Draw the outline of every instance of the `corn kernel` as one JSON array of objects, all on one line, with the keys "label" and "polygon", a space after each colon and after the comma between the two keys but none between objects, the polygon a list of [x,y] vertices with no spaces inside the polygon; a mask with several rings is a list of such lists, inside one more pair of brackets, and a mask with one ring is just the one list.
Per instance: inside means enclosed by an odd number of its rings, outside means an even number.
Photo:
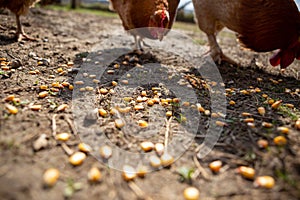
[{"label": "corn kernel", "polygon": [[77,81],[73,84],[78,85],[83,85],[85,83],[82,81]]},{"label": "corn kernel", "polygon": [[116,119],[115,122],[115,126],[120,129],[125,126],[125,124],[122,119]]},{"label": "corn kernel", "polygon": [[40,88],[42,90],[47,90],[48,88],[48,86],[46,85],[41,85]]},{"label": "corn kernel", "polygon": [[143,97],[139,96],[138,98],[137,96],[136,102],[141,103],[141,102],[145,102],[149,99],[147,97]]},{"label": "corn kernel", "polygon": [[144,128],[148,127],[148,123],[147,122],[143,120],[139,120],[138,123],[139,126],[143,128]]},{"label": "corn kernel", "polygon": [[115,81],[112,81],[112,86],[114,86],[114,87],[118,85],[119,84]]},{"label": "corn kernel", "polygon": [[74,86],[73,85],[69,85],[68,89],[69,87],[69,90],[73,90],[74,88]]},{"label": "corn kernel", "polygon": [[89,171],[87,176],[89,181],[92,182],[99,182],[101,180],[102,176],[102,175],[100,171],[97,167],[92,167]]},{"label": "corn kernel", "polygon": [[65,111],[69,106],[66,104],[60,104],[62,105],[58,106],[57,110],[58,112]]},{"label": "corn kernel", "polygon": [[137,168],[137,173],[136,173],[138,177],[142,177],[141,178],[145,177],[145,176],[149,170],[147,170],[149,169],[145,166],[142,165]]},{"label": "corn kernel", "polygon": [[189,187],[185,189],[183,193],[183,195],[185,199],[186,200],[199,200],[200,196],[200,193],[198,189],[194,187]]},{"label": "corn kernel", "polygon": [[134,106],[134,110],[138,111],[139,110],[143,110],[144,108],[144,106],[140,104]]},{"label": "corn kernel", "polygon": [[56,73],[60,73],[64,71],[63,70],[62,68],[58,68],[56,71],[58,72]]},{"label": "corn kernel", "polygon": [[227,123],[220,121],[216,121],[216,123],[215,121],[216,125],[222,127],[227,126]]},{"label": "corn kernel", "polygon": [[146,152],[152,151],[153,147],[154,149],[154,144],[151,142],[145,141],[147,142],[142,142],[140,145],[141,149]]},{"label": "corn kernel", "polygon": [[47,97],[49,93],[47,92],[49,91],[43,91],[38,94],[39,98],[43,98]]},{"label": "corn kernel", "polygon": [[129,81],[127,80],[122,80],[121,83],[125,84],[123,85],[128,85],[129,83]]},{"label": "corn kernel", "polygon": [[62,82],[62,84],[61,85],[65,87],[69,87],[70,85],[70,83],[66,82]]},{"label": "corn kernel", "polygon": [[154,148],[155,148],[156,153],[160,156],[164,153],[164,145],[161,143],[156,143]]},{"label": "corn kernel", "polygon": [[243,120],[244,122],[249,123],[249,122],[252,123],[254,122],[254,118],[247,118]]},{"label": "corn kernel", "polygon": [[216,113],[212,113],[211,116],[212,118],[216,118],[220,117],[220,115]]},{"label": "corn kernel", "polygon": [[106,146],[102,146],[99,150],[100,156],[105,159],[107,159],[111,157],[112,155],[112,148],[110,146],[104,145]]},{"label": "corn kernel", "polygon": [[264,107],[259,107],[258,109],[258,113],[263,116],[265,115],[266,111]]},{"label": "corn kernel", "polygon": [[216,161],[214,161],[209,164],[209,168],[212,169],[210,170],[216,173],[219,172],[222,166],[222,161],[218,160]]},{"label": "corn kernel", "polygon": [[300,130],[300,119],[299,117],[295,124],[295,128],[298,130]]},{"label": "corn kernel", "polygon": [[274,124],[266,122],[262,122],[262,126],[266,128],[270,128],[274,126],[272,125]]},{"label": "corn kernel", "polygon": [[121,113],[129,113],[131,109],[131,107],[124,107],[126,108],[117,107],[117,110]]},{"label": "corn kernel", "polygon": [[285,106],[291,109],[293,109],[295,106],[292,104],[286,103],[288,104],[284,104]]},{"label": "corn kernel", "polygon": [[201,105],[202,104],[196,104],[196,106],[199,112],[203,112],[204,114],[205,110]]},{"label": "corn kernel", "polygon": [[71,135],[68,133],[61,133],[59,134],[58,134],[55,136],[56,140],[63,141],[68,141],[70,139]]},{"label": "corn kernel", "polygon": [[269,96],[266,94],[262,94],[263,99],[264,98],[267,98]]},{"label": "corn kernel", "polygon": [[165,167],[170,166],[174,161],[174,157],[168,153],[167,152],[163,153],[163,154],[160,159],[161,159],[161,164]]},{"label": "corn kernel", "polygon": [[228,103],[231,105],[235,105],[236,103],[236,102],[232,100]]},{"label": "corn kernel", "polygon": [[254,182],[254,186],[259,187],[261,187],[269,189],[273,188],[275,184],[275,181],[273,177],[269,176],[259,176],[261,177],[257,177]]},{"label": "corn kernel", "polygon": [[258,147],[261,148],[267,148],[268,146],[268,141],[263,139],[259,139],[257,142]]},{"label": "corn kernel", "polygon": [[157,168],[161,166],[161,162],[160,158],[156,157],[158,156],[153,155],[149,157],[150,165],[155,168]]},{"label": "corn kernel", "polygon": [[249,179],[253,179],[255,175],[255,170],[252,168],[244,166],[239,167],[237,170],[238,170],[238,174],[239,173],[245,178]]},{"label": "corn kernel", "polygon": [[166,117],[171,117],[173,115],[172,111],[167,111],[166,113]]},{"label": "corn kernel", "polygon": [[277,131],[283,134],[288,134],[289,132],[289,128],[285,127],[277,127]]},{"label": "corn kernel", "polygon": [[108,115],[107,111],[102,108],[97,110],[99,111],[98,112],[100,116],[105,117]]},{"label": "corn kernel", "polygon": [[15,97],[14,95],[8,95],[5,99],[5,101],[13,101]]},{"label": "corn kernel", "polygon": [[146,91],[142,91],[141,94],[141,96],[144,96],[142,97],[147,96],[147,92]]},{"label": "corn kernel", "polygon": [[148,107],[149,106],[153,106],[155,103],[153,99],[149,99],[147,102]]},{"label": "corn kernel", "polygon": [[104,88],[101,88],[100,91],[101,94],[106,95],[108,92],[108,90]]},{"label": "corn kernel", "polygon": [[18,113],[18,109],[14,106],[9,104],[5,104],[6,109],[7,109],[10,114],[17,114]]},{"label": "corn kernel", "polygon": [[72,165],[76,166],[81,165],[86,158],[86,154],[82,152],[75,152],[74,154],[69,157],[69,161]]},{"label": "corn kernel", "polygon": [[90,152],[92,149],[92,147],[84,143],[79,143],[78,145],[78,149],[83,152],[86,153]]},{"label": "corn kernel", "polygon": [[190,106],[190,102],[183,102],[182,105],[186,107]]},{"label": "corn kernel", "polygon": [[51,187],[55,185],[60,175],[60,174],[59,170],[58,170],[54,168],[50,168],[46,170],[43,175],[43,181],[46,186]]},{"label": "corn kernel", "polygon": [[275,102],[270,106],[274,109],[276,109],[281,105],[282,101],[283,100],[280,100]]},{"label": "corn kernel", "polygon": [[252,116],[252,114],[247,112],[243,112],[242,115],[244,117],[248,117]]},{"label": "corn kernel", "polygon": [[123,171],[122,175],[125,181],[131,181],[135,178],[137,174],[136,175],[136,170],[132,167],[128,165],[124,165],[123,167]]},{"label": "corn kernel", "polygon": [[31,105],[30,108],[32,111],[39,111],[42,107],[42,105]]},{"label": "corn kernel", "polygon": [[274,138],[273,141],[276,145],[281,146],[282,146],[286,145],[287,141],[287,139],[283,136],[278,136]]}]

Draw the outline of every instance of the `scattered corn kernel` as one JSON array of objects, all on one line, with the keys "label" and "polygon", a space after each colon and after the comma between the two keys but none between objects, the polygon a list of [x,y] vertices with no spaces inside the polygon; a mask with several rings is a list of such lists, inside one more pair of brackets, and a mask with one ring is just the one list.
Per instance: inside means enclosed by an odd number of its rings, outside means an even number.
[{"label": "scattered corn kernel", "polygon": [[239,173],[245,178],[249,179],[253,179],[255,175],[255,170],[252,168],[244,166],[239,167],[237,170],[238,170],[238,174]]},{"label": "scattered corn kernel", "polygon": [[164,145],[161,143],[156,143],[154,148],[155,148],[156,153],[160,156],[164,153]]},{"label": "scattered corn kernel", "polygon": [[73,85],[69,85],[68,89],[69,87],[69,90],[73,90],[74,88],[74,86]]},{"label": "scattered corn kernel", "polygon": [[49,89],[53,92],[59,92],[59,89],[57,88],[51,88]]},{"label": "scattered corn kernel", "polygon": [[258,147],[261,148],[267,148],[268,146],[268,141],[263,139],[259,139],[257,142]]},{"label": "scattered corn kernel", "polygon": [[167,111],[166,113],[166,117],[171,117],[173,115],[172,111]]},{"label": "scattered corn kernel", "polygon": [[243,120],[244,122],[249,123],[253,123],[254,122],[254,118],[247,118]]},{"label": "scattered corn kernel", "polygon": [[222,161],[218,160],[214,161],[209,164],[209,168],[212,169],[210,170],[216,173],[219,172],[222,166]]},{"label": "scattered corn kernel", "polygon": [[280,100],[275,102],[270,106],[274,109],[276,109],[282,104],[282,100]]},{"label": "scattered corn kernel", "polygon": [[269,105],[271,105],[276,101],[273,99],[269,99],[268,102]]},{"label": "scattered corn kernel", "polygon": [[154,144],[151,142],[145,141],[147,142],[143,142],[140,144],[140,148],[141,147],[143,151],[147,152],[151,151],[154,147]]},{"label": "scattered corn kernel", "polygon": [[105,117],[108,115],[108,112],[102,108],[98,109],[98,112],[100,116]]},{"label": "scattered corn kernel", "polygon": [[112,155],[112,148],[110,146],[104,145],[106,146],[102,146],[99,150],[100,156],[105,159],[107,159],[111,157]]},{"label": "scattered corn kernel", "polygon": [[77,81],[73,84],[78,85],[83,85],[85,83],[82,81]]},{"label": "scattered corn kernel", "polygon": [[255,128],[255,123],[249,122],[248,121],[247,126],[248,126],[252,128]]},{"label": "scattered corn kernel", "polygon": [[272,125],[274,124],[266,122],[262,122],[262,126],[266,128],[270,128],[274,126]]},{"label": "scattered corn kernel", "polygon": [[81,165],[86,158],[86,154],[82,152],[75,152],[74,154],[69,157],[69,161],[72,165],[76,166]]},{"label": "scattered corn kernel", "polygon": [[7,109],[10,114],[17,114],[18,113],[18,109],[14,106],[9,104],[5,104],[6,109]]},{"label": "scattered corn kernel", "polygon": [[146,166],[142,165],[138,167],[137,170],[137,176],[139,177],[143,177],[141,178],[145,177],[146,173],[147,175],[148,169]]},{"label": "scattered corn kernel", "polygon": [[149,99],[147,102],[148,107],[149,106],[153,106],[155,103],[156,102],[152,99]]},{"label": "scattered corn kernel", "polygon": [[143,110],[144,108],[144,106],[140,104],[134,106],[134,110],[138,111],[139,110]]},{"label": "scattered corn kernel", "polygon": [[261,177],[257,177],[254,182],[254,186],[259,187],[261,187],[269,189],[273,188],[275,184],[275,181],[273,177],[269,176],[259,176]]},{"label": "scattered corn kernel", "polygon": [[236,103],[236,102],[232,100],[228,103],[231,105],[235,105]]},{"label": "scattered corn kernel", "polygon": [[277,127],[277,131],[283,134],[288,134],[289,132],[289,128],[285,127]]},{"label": "scattered corn kernel", "polygon": [[287,107],[293,109],[295,106],[292,104],[286,103],[288,104],[283,104]]},{"label": "scattered corn kernel", "polygon": [[132,167],[128,165],[124,165],[123,167],[123,171],[122,175],[125,181],[131,181],[135,178],[137,174],[136,175],[136,170]]},{"label": "scattered corn kernel", "polygon": [[166,152],[164,153],[163,153],[160,159],[161,159],[161,162],[162,166],[166,167],[170,165],[174,162],[174,157],[168,153]]},{"label": "scattered corn kernel", "polygon": [[199,200],[200,196],[200,193],[198,189],[194,187],[189,187],[185,189],[183,193],[183,195],[185,199],[186,200]]},{"label": "scattered corn kernel", "polygon": [[78,149],[83,152],[86,153],[90,152],[92,150],[91,146],[88,145],[84,143],[79,143],[78,145]]},{"label": "scattered corn kernel", "polygon": [[115,81],[112,81],[112,86],[114,86],[114,87],[118,85],[119,84]]},{"label": "scattered corn kernel", "polygon": [[39,98],[43,98],[47,97],[49,93],[47,92],[49,91],[43,91],[38,94]]},{"label": "scattered corn kernel", "polygon": [[204,114],[205,110],[200,104],[196,104],[196,106],[199,112],[203,112]]},{"label": "scattered corn kernel", "polygon": [[63,70],[62,68],[58,68],[56,71],[58,72],[56,73],[60,73],[64,71]]},{"label": "scattered corn kernel", "polygon": [[206,116],[210,116],[211,113],[210,110],[205,110],[204,113]]},{"label": "scattered corn kernel", "polygon": [[99,182],[101,180],[102,176],[102,175],[100,171],[97,167],[92,167],[89,171],[87,176],[89,181],[92,182]]},{"label": "scattered corn kernel", "polygon": [[60,104],[62,105],[58,106],[57,110],[58,112],[65,111],[68,107],[68,105],[66,104]]},{"label": "scattered corn kernel", "polygon": [[300,119],[299,117],[295,124],[295,128],[299,130],[300,130]]},{"label": "scattered corn kernel", "polygon": [[258,109],[258,113],[263,116],[265,115],[266,111],[264,107],[259,107]]},{"label": "scattered corn kernel", "polygon": [[56,140],[65,141],[69,140],[71,136],[69,133],[62,133],[58,134],[55,136]]},{"label": "scattered corn kernel", "polygon": [[8,95],[5,99],[5,101],[13,101],[15,97],[14,95]]},{"label": "scattered corn kernel", "polygon": [[121,83],[125,84],[123,85],[128,85],[129,83],[129,81],[127,80],[122,80]]},{"label": "scattered corn kernel", "polygon": [[141,102],[145,102],[149,99],[147,97],[143,97],[139,96],[138,98],[137,96],[136,102],[141,103]]},{"label": "scattered corn kernel", "polygon": [[126,108],[117,107],[117,110],[121,113],[129,113],[131,109],[131,107],[124,107]]},{"label": "scattered corn kernel", "polygon": [[42,105],[31,105],[30,108],[32,111],[39,111],[42,107]]},{"label": "scattered corn kernel", "polygon": [[94,88],[90,86],[87,86],[85,87],[86,91],[93,91],[94,89]]},{"label": "scattered corn kernel", "polygon": [[54,168],[50,168],[46,170],[43,175],[43,181],[46,186],[51,187],[55,185],[60,175],[60,174],[59,170],[58,170]]},{"label": "scattered corn kernel", "polygon": [[153,155],[149,157],[150,165],[155,168],[157,168],[161,166],[161,162],[160,158],[156,157],[158,156]]},{"label": "scattered corn kernel", "polygon": [[147,96],[147,92],[146,91],[142,91],[141,94],[141,96]]},{"label": "scattered corn kernel", "polygon": [[212,113],[211,116],[212,118],[216,118],[220,117],[220,115],[216,113]]},{"label": "scattered corn kernel", "polygon": [[133,98],[131,97],[125,97],[122,99],[126,102],[129,102],[133,100]]},{"label": "scattered corn kernel", "polygon": [[148,127],[148,123],[147,122],[143,120],[139,120],[138,123],[139,126],[144,128]]},{"label": "scattered corn kernel", "polygon": [[180,101],[180,99],[178,98],[173,98],[172,101],[174,103],[179,103]]},{"label": "scattered corn kernel", "polygon": [[266,94],[262,94],[263,99],[264,98],[267,98],[269,96]]},{"label": "scattered corn kernel", "polygon": [[247,112],[243,112],[242,115],[244,117],[248,117],[252,116],[252,114]]},{"label": "scattered corn kernel", "polygon": [[115,126],[120,129],[125,126],[125,124],[123,120],[121,119],[116,119],[115,122]]},{"label": "scattered corn kernel", "polygon": [[100,93],[104,95],[108,93],[108,90],[105,88],[101,88],[100,91]]},{"label": "scattered corn kernel", "polygon": [[182,105],[187,107],[190,106],[190,102],[183,102]]},{"label": "scattered corn kernel", "polygon": [[216,125],[222,127],[227,126],[227,123],[220,121],[216,121],[216,123],[215,121]]},{"label": "scattered corn kernel", "polygon": [[66,82],[62,82],[61,85],[65,87],[69,87],[70,85],[70,83]]},{"label": "scattered corn kernel", "polygon": [[282,146],[286,145],[287,141],[287,139],[283,136],[278,136],[274,138],[273,141],[276,145],[281,146]]}]

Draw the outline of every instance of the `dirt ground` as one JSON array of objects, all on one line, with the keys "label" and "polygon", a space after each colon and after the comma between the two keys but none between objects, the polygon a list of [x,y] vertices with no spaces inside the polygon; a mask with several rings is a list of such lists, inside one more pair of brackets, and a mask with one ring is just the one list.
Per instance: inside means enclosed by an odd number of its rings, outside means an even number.
[{"label": "dirt ground", "polygon": [[[118,16],[103,16],[73,12],[57,11],[35,7],[27,16],[21,18],[26,32],[38,40],[17,42],[13,39],[15,30],[15,17],[10,13],[3,10],[0,14],[0,57],[2,61],[0,77],[0,113],[0,124],[1,128],[0,141],[0,199],[7,199],[171,199],[184,199],[183,190],[192,185],[200,190],[200,199],[300,199],[300,132],[296,128],[296,122],[300,117],[300,83],[299,79],[300,63],[296,62],[286,70],[285,74],[280,74],[279,69],[268,66],[269,53],[259,54],[240,49],[233,34],[227,31],[221,33],[219,39],[225,53],[241,64],[237,66],[231,66],[225,63],[218,66],[226,91],[226,113],[215,113],[197,114],[196,137],[181,155],[171,152],[179,158],[170,166],[149,173],[143,178],[137,178],[131,182],[123,180],[121,172],[108,165],[109,160],[100,162],[96,159],[99,145],[96,138],[90,145],[95,150],[90,153],[86,153],[87,157],[80,166],[72,166],[69,162],[69,156],[78,149],[78,145],[81,141],[79,135],[89,137],[74,120],[78,115],[74,110],[74,96],[79,99],[88,93],[89,88],[85,87],[85,91],[79,91],[80,86],[77,81],[76,73],[93,78],[92,74],[84,74],[81,70],[93,52],[94,46],[108,40],[112,32],[118,32],[125,46],[133,46],[133,39],[124,33]],[[187,59],[167,52],[145,48],[145,53],[133,52],[121,56],[108,65],[105,74],[92,90],[95,95],[95,106],[109,111],[112,107],[112,101],[126,97],[126,91],[111,85],[112,80],[126,87],[126,81],[118,80],[133,69],[154,62],[164,65],[169,77],[179,73],[178,81],[195,92],[197,101],[206,110],[212,112],[209,88],[215,84],[199,73]],[[162,112],[172,111],[174,117],[151,118],[146,100],[140,100],[145,109],[135,110],[137,99],[142,91],[146,91],[146,99],[172,99],[178,96],[159,84],[145,83],[132,92],[131,99],[122,104],[130,110],[122,113],[123,118],[137,121],[142,119],[152,124],[152,128],[145,129],[133,125],[129,130],[116,128],[114,122],[117,116],[110,114],[106,117],[96,116],[94,126],[100,127],[111,143],[121,149],[142,152],[139,145],[146,137],[138,138],[134,133],[152,133],[152,142],[166,142],[166,132],[170,141],[180,135],[190,131],[194,128],[187,125],[185,131],[179,128],[184,122],[182,110],[175,101],[153,106],[162,107]],[[212,118],[222,120],[223,131],[212,151],[203,158],[197,158],[197,150],[204,140]],[[244,178],[236,172],[239,166],[247,166],[255,169],[255,177],[268,175],[275,179],[275,186],[270,189],[254,186],[254,180]],[[175,23],[175,30],[192,38],[206,49],[206,38],[195,25]],[[60,177],[54,187],[44,187],[43,174],[49,168],[57,168],[60,172]],[[98,183],[89,183],[87,176],[88,172],[93,166],[98,167],[102,174],[102,180]],[[212,173],[208,165],[214,160],[221,160],[223,164],[219,173]],[[55,139],[55,133],[71,133],[70,139],[65,142]],[[288,143],[281,146],[275,145],[274,138],[278,136],[283,136]],[[43,91],[41,85],[49,86],[47,98],[39,98],[38,94]],[[46,137],[41,148],[36,148],[36,142],[44,133]],[[10,114],[6,105],[14,105],[18,110],[18,114]],[[268,142],[268,147],[260,148],[257,142],[262,139]],[[272,102],[283,100],[278,108],[272,108]],[[257,107],[265,107],[265,115],[259,115]],[[288,127],[289,133],[281,133],[279,127]],[[32,105],[43,105],[39,111],[32,110]],[[63,104],[69,105],[65,110],[58,111],[58,107]],[[180,104],[193,111],[196,104],[184,105]],[[10,94],[16,98],[12,102],[6,99]],[[108,95],[99,89],[108,89]],[[69,89],[68,83],[75,86]],[[61,83],[53,86],[54,81]],[[158,131],[153,136],[152,130]],[[126,75],[128,80],[133,77]],[[192,51],[188,54],[198,54]],[[158,88],[156,92],[153,87]]]}]

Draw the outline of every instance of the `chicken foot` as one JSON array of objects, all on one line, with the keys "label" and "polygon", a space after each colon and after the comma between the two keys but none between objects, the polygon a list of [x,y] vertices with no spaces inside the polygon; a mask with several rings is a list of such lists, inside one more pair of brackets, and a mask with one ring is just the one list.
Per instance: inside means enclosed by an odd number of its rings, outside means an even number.
[{"label": "chicken foot", "polygon": [[222,61],[229,63],[231,65],[238,65],[235,61],[225,55],[224,54],[221,49],[216,40],[216,36],[213,34],[207,34],[208,40],[210,47],[210,53],[212,58],[217,64],[221,64]]},{"label": "chicken foot", "polygon": [[151,46],[144,42],[143,38],[139,36],[135,35],[133,35],[134,37],[136,48],[136,50],[143,51],[143,46],[150,47],[151,47]]},{"label": "chicken foot", "polygon": [[20,16],[18,15],[16,15],[16,19],[17,27],[16,37],[18,41],[19,42],[23,40],[23,39],[26,40],[34,41],[38,40],[27,35],[24,31],[20,20]]}]

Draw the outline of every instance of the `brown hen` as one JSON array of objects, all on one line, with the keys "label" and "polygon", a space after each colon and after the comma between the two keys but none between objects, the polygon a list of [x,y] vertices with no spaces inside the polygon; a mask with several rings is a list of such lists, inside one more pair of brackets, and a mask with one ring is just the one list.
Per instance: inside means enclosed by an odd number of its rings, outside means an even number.
[{"label": "brown hen", "polygon": [[[141,49],[142,47],[141,42],[143,42],[143,38],[157,39],[162,40],[167,33],[169,28],[170,30],[173,24],[176,14],[178,5],[180,0],[110,0],[113,8],[119,15],[122,21],[123,26],[125,30],[127,30],[134,36],[137,49]],[[143,28],[148,27],[145,29]]]},{"label": "brown hen", "polygon": [[0,0],[0,8],[6,8],[8,9],[16,15],[16,19],[17,29],[16,36],[18,40],[19,41],[23,39],[34,40],[36,40],[26,35],[22,27],[22,25],[20,21],[20,15],[23,15],[27,13],[30,7],[35,6],[33,5],[39,1],[40,0]]},{"label": "brown hen", "polygon": [[299,40],[300,30],[300,17],[298,9],[294,1],[292,0],[193,0],[195,12],[199,27],[203,31],[207,34],[208,39],[211,51],[211,55],[215,61],[220,63],[223,60],[233,62],[232,60],[224,55],[216,40],[216,34],[224,27],[226,27],[237,33],[237,36],[242,45],[257,52],[266,52],[278,49],[280,50],[270,59],[270,62],[274,67],[280,64],[281,68],[285,68],[291,64],[295,58],[300,59],[300,44]]}]

